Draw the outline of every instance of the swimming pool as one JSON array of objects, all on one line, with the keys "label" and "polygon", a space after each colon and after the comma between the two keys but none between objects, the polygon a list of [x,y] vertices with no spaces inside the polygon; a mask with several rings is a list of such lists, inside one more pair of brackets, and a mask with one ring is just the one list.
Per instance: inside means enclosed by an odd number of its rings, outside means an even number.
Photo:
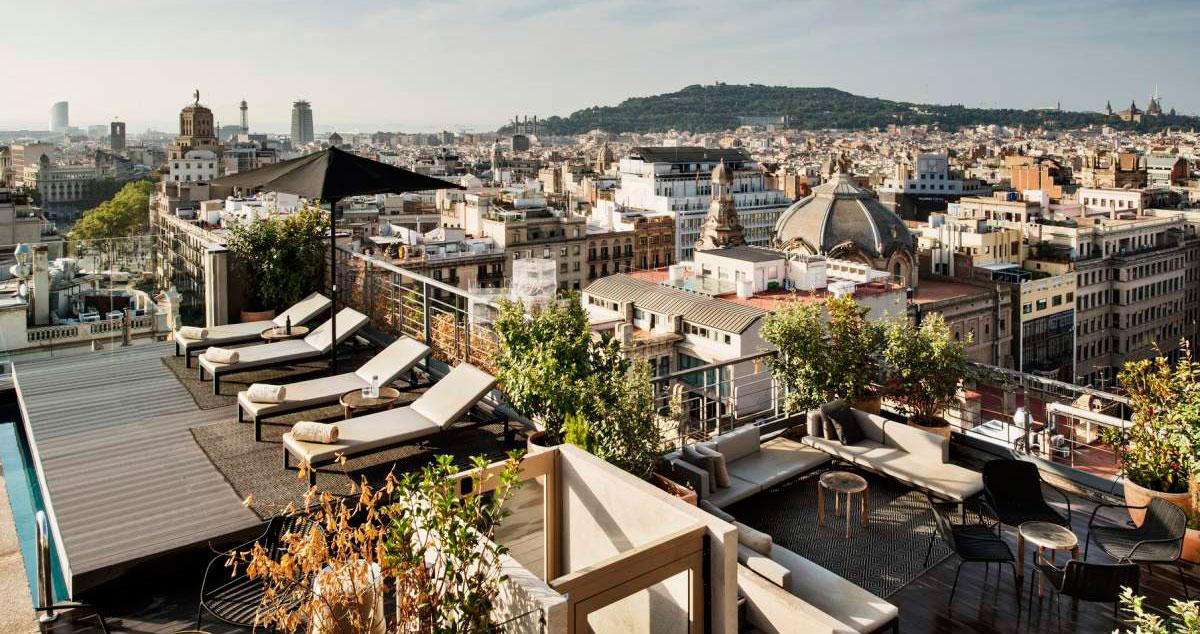
[{"label": "swimming pool", "polygon": [[[14,403],[2,403],[0,407],[0,465],[2,465],[5,483],[33,601],[38,604],[38,590],[36,579],[36,513],[45,508],[30,453],[23,434],[19,409]],[[57,552],[52,544],[51,551],[55,598],[62,599],[66,597],[65,585],[57,559]]]}]

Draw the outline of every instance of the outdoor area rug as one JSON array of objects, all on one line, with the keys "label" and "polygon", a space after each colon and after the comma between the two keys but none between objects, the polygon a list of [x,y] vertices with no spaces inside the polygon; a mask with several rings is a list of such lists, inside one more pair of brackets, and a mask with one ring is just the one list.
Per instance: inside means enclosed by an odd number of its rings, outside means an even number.
[{"label": "outdoor area rug", "polygon": [[[283,469],[281,436],[300,420],[334,422],[342,419],[342,408],[336,405],[273,417],[262,423],[262,442],[254,442],[252,422],[238,423],[231,409],[230,421],[191,428],[191,432],[198,445],[242,499],[252,496],[249,507],[264,520],[281,512],[291,503],[301,503],[308,484],[295,471]],[[420,469],[439,454],[454,455],[456,464],[468,467],[472,455],[483,455],[492,461],[502,459],[507,451],[524,447],[524,439],[519,433],[513,443],[503,443],[503,426],[498,423],[474,427],[459,427],[422,441],[380,452],[351,459],[344,466],[332,465],[321,468],[317,475],[317,489],[330,493],[346,494],[352,477],[356,482],[362,477],[373,483],[382,482],[390,469],[399,474]],[[421,390],[405,393],[396,407],[412,401]]]},{"label": "outdoor area rug", "polygon": [[[820,472],[813,472],[730,506],[725,509],[741,522],[771,535],[776,543],[812,561],[885,599],[947,557],[951,552],[942,540],[936,538],[928,567],[923,564],[930,537],[936,530],[927,500],[921,492],[909,489],[889,478],[858,472],[868,480],[869,528],[855,522],[848,539],[845,533],[846,512],[844,500],[839,513],[834,511],[834,496],[827,491],[825,521],[823,526],[817,524],[817,482]],[[858,497],[852,500],[857,512]]]}]

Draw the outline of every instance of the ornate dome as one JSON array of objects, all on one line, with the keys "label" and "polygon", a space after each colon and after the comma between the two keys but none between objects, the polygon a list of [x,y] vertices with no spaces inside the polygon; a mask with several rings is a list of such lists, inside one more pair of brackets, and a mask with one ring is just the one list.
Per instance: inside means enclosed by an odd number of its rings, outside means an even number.
[{"label": "ornate dome", "polygon": [[886,259],[899,250],[912,254],[915,245],[912,235],[901,219],[862,189],[855,186],[847,173],[836,173],[832,179],[813,188],[810,195],[795,202],[780,216],[775,228],[776,243],[786,248],[839,257],[849,257],[855,250],[870,259]]}]

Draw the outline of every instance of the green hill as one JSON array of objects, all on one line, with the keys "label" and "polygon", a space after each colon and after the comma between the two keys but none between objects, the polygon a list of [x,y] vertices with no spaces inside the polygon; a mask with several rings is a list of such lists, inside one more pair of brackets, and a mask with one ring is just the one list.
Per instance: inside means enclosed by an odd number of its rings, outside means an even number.
[{"label": "green hill", "polygon": [[[595,106],[577,111],[566,117],[554,116],[545,119],[541,128],[544,133],[560,135],[580,134],[599,128],[613,133],[665,131],[670,129],[709,132],[736,128],[752,118],[785,117],[790,127],[806,129],[861,129],[888,125],[937,124],[946,129],[982,124],[988,124],[1065,129],[1107,124],[1119,127],[1152,131],[1168,127],[1193,127],[1199,118],[1186,116],[1165,116],[1150,118],[1140,125],[1127,124],[1097,112],[1074,112],[1051,110],[993,109],[969,108],[958,105],[923,105],[862,96],[831,88],[808,88],[779,86],[718,84],[709,86],[692,85],[673,93],[627,99],[616,106]],[[500,132],[510,132],[512,127],[506,125]]]}]

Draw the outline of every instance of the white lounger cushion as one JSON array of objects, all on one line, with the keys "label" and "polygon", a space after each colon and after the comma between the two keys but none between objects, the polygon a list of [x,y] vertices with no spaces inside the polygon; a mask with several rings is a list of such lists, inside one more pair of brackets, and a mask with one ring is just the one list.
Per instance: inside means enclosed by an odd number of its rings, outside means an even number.
[{"label": "white lounger cushion", "polygon": [[304,324],[324,311],[328,311],[330,300],[319,293],[315,293],[291,307],[274,320],[267,320],[221,325],[207,328],[209,334],[203,339],[195,339],[177,335],[177,342],[183,351],[198,347],[236,343],[257,340],[263,331],[276,325],[284,326],[289,314],[293,326]]},{"label": "white lounger cushion", "polygon": [[312,319],[323,312],[328,312],[331,301],[320,293],[315,292],[287,309],[271,320],[272,324],[285,327],[290,316],[292,326],[300,325]]},{"label": "white lounger cushion", "polygon": [[376,448],[398,444],[438,433],[441,428],[409,407],[401,407],[339,422],[339,440],[331,444],[320,444],[295,440],[290,432],[284,434],[282,438],[285,447],[296,457],[309,464],[317,464],[329,462],[339,453],[349,456],[370,451]]},{"label": "white lounger cushion", "polygon": [[[379,377],[381,385],[389,384],[403,373],[411,369],[430,352],[429,347],[408,337],[401,337],[364,364],[358,371],[311,379],[287,384],[287,398],[280,404],[253,402],[245,391],[239,392],[238,399],[243,410],[254,416],[264,416],[276,411],[283,411],[335,401],[345,393],[369,386],[370,376],[374,375]],[[363,368],[371,368],[364,374]]]},{"label": "white lounger cushion", "polygon": [[361,366],[355,373],[361,380],[370,383],[372,376],[378,376],[381,385],[389,384],[403,373],[411,369],[430,352],[430,348],[426,345],[407,336],[403,336],[382,350]]},{"label": "white lounger cushion", "polygon": [[281,437],[286,450],[308,464],[318,464],[330,461],[339,453],[349,456],[370,451],[377,448],[396,445],[437,433],[463,416],[489,392],[495,383],[495,378],[469,364],[461,363],[408,406],[384,411],[340,422],[340,436],[337,443],[327,445],[301,442],[293,439],[289,432]]},{"label": "white lounger cushion", "polygon": [[241,408],[252,416],[265,416],[274,411],[284,411],[336,401],[342,394],[369,386],[354,373],[344,373],[332,376],[319,377],[287,384],[286,400],[281,403],[265,403],[250,401],[247,391],[239,391],[238,401]]},{"label": "white lounger cushion", "polygon": [[[202,367],[213,373],[227,373],[269,365],[281,364],[290,361],[319,357],[329,352],[330,346],[329,338],[330,326],[327,321],[302,340],[292,340],[248,346],[237,348],[239,359],[237,363],[231,364],[215,363],[201,356],[200,362]],[[350,308],[345,308],[338,312],[338,338],[339,344],[364,326],[368,320],[366,316]]]}]

